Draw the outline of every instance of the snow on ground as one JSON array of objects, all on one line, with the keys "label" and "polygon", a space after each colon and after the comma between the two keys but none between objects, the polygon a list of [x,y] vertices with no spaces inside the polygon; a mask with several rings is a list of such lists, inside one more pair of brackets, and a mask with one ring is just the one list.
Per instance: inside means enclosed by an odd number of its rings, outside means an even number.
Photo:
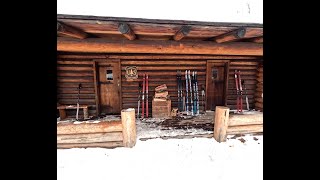
[{"label": "snow on ground", "polygon": [[[262,180],[263,149],[263,135],[256,136],[248,135],[232,139],[233,135],[229,135],[227,142],[219,143],[212,138],[173,139],[164,140],[159,138],[142,141],[138,140],[136,144],[133,148],[126,148],[122,147],[113,149],[95,148],[91,148],[57,149],[57,172],[58,180],[66,180],[75,179],[79,180],[126,179],[152,180],[177,179],[192,180],[204,178],[209,179],[231,180],[235,179],[240,180]],[[245,140],[244,143],[239,140]]]}]

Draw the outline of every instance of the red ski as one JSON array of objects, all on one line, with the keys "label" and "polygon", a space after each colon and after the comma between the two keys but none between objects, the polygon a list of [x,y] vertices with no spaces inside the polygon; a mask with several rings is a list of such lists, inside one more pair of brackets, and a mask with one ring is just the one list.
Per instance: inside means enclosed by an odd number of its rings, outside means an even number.
[{"label": "red ski", "polygon": [[144,102],[145,104],[144,100],[145,96],[144,98],[145,92],[145,73],[143,76],[143,80],[142,95],[142,107],[141,118],[144,118]]},{"label": "red ski", "polygon": [[148,118],[148,74],[146,74],[146,118]]}]

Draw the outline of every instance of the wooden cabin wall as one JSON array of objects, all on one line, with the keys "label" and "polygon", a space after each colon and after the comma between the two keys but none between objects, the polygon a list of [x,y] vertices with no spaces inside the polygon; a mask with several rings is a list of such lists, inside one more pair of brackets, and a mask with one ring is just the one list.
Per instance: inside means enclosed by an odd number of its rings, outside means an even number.
[{"label": "wooden cabin wall", "polygon": [[[234,76],[235,70],[240,70],[240,73],[241,79],[245,81],[245,86],[247,90],[247,94],[249,103],[249,108],[252,109],[255,107],[255,98],[254,96],[256,91],[257,77],[259,61],[245,60],[230,60],[229,72],[228,93],[227,102],[227,106],[231,109],[237,109],[236,104],[237,100],[237,96]],[[243,106],[242,104],[243,110],[247,110],[244,87],[242,87],[243,89]]]},{"label": "wooden cabin wall", "polygon": [[[74,58],[61,58],[60,59],[58,55],[57,64],[57,99],[59,104],[72,105],[76,105],[78,98],[78,91],[77,89],[80,82],[82,85],[80,92],[80,105],[90,105],[89,110],[89,116],[95,115],[96,111],[95,96],[94,83],[94,79],[93,66],[92,59]],[[68,117],[75,117],[76,110],[67,110],[66,112]],[[83,113],[81,108],[79,112],[79,117],[82,117]]]},{"label": "wooden cabin wall", "polygon": [[263,90],[263,66],[261,62],[258,68],[257,83],[257,87],[255,95],[255,109],[262,111],[263,111],[263,100],[262,96]]},{"label": "wooden cabin wall", "polygon": [[[172,103],[172,107],[177,107],[177,83],[176,74],[178,69],[182,71],[183,90],[185,91],[185,82],[184,73],[185,69],[198,71],[198,77],[200,105],[200,109],[202,109],[201,94],[201,84],[205,85],[206,75],[206,58],[181,58],[177,57],[160,59],[158,54],[156,58],[148,55],[141,55],[137,58],[119,54],[115,55],[101,54],[93,55],[89,56],[76,53],[70,56],[58,55],[57,60],[57,93],[58,103],[69,105],[76,105],[78,96],[78,92],[77,88],[79,83],[83,84],[80,93],[80,104],[90,106],[89,111],[89,116],[96,116],[96,106],[94,84],[93,59],[112,59],[112,57],[121,60],[122,88],[122,108],[133,108],[137,109],[138,93],[138,81],[142,79],[144,73],[149,73],[149,113],[151,116],[151,104],[154,93],[154,88],[159,85],[163,84],[167,84]],[[236,95],[234,75],[234,70],[238,68],[241,72],[241,78],[245,81],[249,100],[250,108],[257,108],[255,96],[259,89],[257,89],[258,70],[257,70],[260,60],[248,59],[242,58],[240,59],[230,59],[227,105],[231,109],[236,109]],[[138,80],[128,81],[125,77],[125,66],[137,66],[138,70]],[[67,117],[75,117],[76,110],[67,110]],[[245,95],[243,97],[243,109],[246,109]],[[210,60],[229,60],[225,58],[221,59],[217,58],[207,59]],[[81,109],[79,115],[83,115]]]},{"label": "wooden cabin wall", "polygon": [[[127,59],[125,60],[121,60],[122,82],[122,104],[123,108],[133,108],[137,109],[138,105],[137,103],[138,99],[138,91],[139,81],[142,81],[143,75],[144,73],[148,73],[149,77],[149,114],[152,114],[151,104],[155,91],[154,92],[155,87],[162,84],[166,84],[168,88],[168,92],[170,96],[172,108],[178,106],[178,99],[177,76],[177,70],[181,70],[182,74],[183,88],[183,94],[185,90],[185,70],[197,71],[198,79],[198,84],[200,88],[203,84],[205,87],[206,69],[206,60],[187,60],[183,59],[167,60],[155,60],[151,59],[137,60],[133,60]],[[133,81],[126,80],[125,75],[125,66],[136,66],[138,71],[138,79]],[[204,108],[201,106],[203,101],[199,101],[199,109]],[[201,100],[201,91],[199,94]]]}]

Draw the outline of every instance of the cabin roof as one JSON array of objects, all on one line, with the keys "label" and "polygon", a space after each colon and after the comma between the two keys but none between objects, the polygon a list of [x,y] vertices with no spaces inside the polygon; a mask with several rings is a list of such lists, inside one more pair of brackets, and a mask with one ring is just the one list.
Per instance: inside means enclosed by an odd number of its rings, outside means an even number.
[{"label": "cabin roof", "polygon": [[81,39],[90,38],[103,38],[115,40],[129,39],[130,40],[141,40],[190,41],[211,41],[220,43],[229,42],[248,42],[263,43],[263,24],[251,23],[224,23],[195,21],[173,20],[146,19],[138,18],[112,17],[85,16],[79,15],[71,15],[57,14],[57,33],[58,37],[69,37]]}]

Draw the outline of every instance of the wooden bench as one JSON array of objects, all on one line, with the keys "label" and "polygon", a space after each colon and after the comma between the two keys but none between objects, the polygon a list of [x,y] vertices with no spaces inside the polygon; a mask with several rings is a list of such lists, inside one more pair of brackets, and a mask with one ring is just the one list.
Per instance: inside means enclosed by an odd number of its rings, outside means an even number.
[{"label": "wooden bench", "polygon": [[[75,105],[61,105],[56,108],[59,110],[60,117],[60,120],[62,120],[66,118],[66,110],[71,109],[77,109],[77,106]],[[84,119],[87,119],[88,117],[88,105],[81,105],[80,104],[79,109],[83,109]]]}]

